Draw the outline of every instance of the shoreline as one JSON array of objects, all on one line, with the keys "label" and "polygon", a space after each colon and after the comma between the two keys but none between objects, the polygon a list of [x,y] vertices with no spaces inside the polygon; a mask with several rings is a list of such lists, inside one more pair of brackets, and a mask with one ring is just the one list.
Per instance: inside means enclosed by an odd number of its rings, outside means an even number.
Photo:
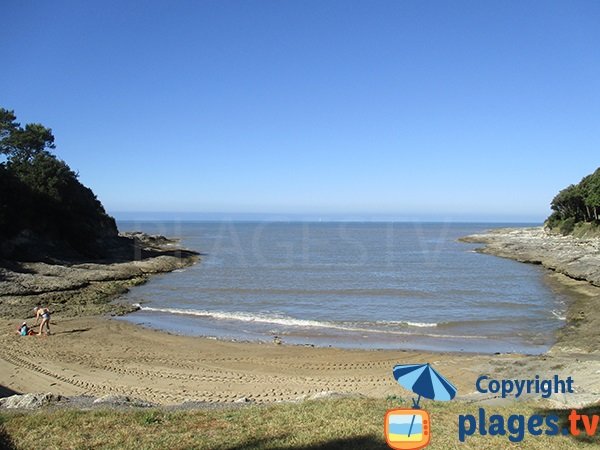
[{"label": "shoreline", "polygon": [[[392,366],[401,363],[431,363],[459,388],[458,400],[497,403],[515,401],[475,392],[475,381],[480,374],[490,374],[497,378],[551,377],[555,374],[574,377],[577,392],[568,398],[552,400],[559,405],[577,406],[596,402],[600,397],[600,355],[594,346],[598,333],[594,325],[600,318],[600,309],[592,307],[600,300],[600,288],[558,273],[548,272],[553,288],[567,292],[573,300],[568,306],[567,320],[549,351],[538,356],[512,353],[493,354],[407,350],[358,350],[301,345],[231,341],[173,334],[98,315],[74,318],[58,315],[53,320],[54,336],[22,338],[14,334],[14,320],[0,322],[4,331],[0,337],[0,385],[17,392],[49,392],[67,396],[94,395],[122,395],[159,405],[189,404],[199,405],[240,403],[259,404],[300,401],[307,399],[343,395],[383,398],[394,395],[406,397],[407,393],[397,385],[391,374]],[[587,311],[583,318],[578,316],[581,310]]]},{"label": "shoreline", "polygon": [[476,252],[542,266],[548,270],[549,279],[554,281],[554,289],[566,291],[571,301],[567,308],[565,325],[558,330],[557,341],[547,353],[568,352],[599,354],[597,343],[600,336],[600,259],[600,239],[596,238],[586,239],[552,234],[539,227],[527,228],[501,228],[492,230],[486,233],[466,236],[459,239],[460,242],[485,244],[475,250]]},{"label": "shoreline", "polygon": [[[268,337],[251,339],[205,334],[195,334],[165,327],[147,322],[127,319],[132,313],[143,312],[143,308],[133,310],[114,318],[116,319],[149,330],[157,331],[171,335],[212,340],[220,342],[268,344],[297,347],[324,348],[332,348],[346,350],[371,352],[384,351],[411,351],[435,354],[478,355],[511,355],[538,356],[546,354],[552,349],[556,342],[549,343],[544,351],[532,352],[514,350],[500,351],[502,350],[487,351],[474,348],[444,349],[436,348],[433,344],[428,346],[416,342],[421,338],[426,338],[435,341],[442,340],[447,337],[443,335],[408,333],[402,332],[402,337],[411,340],[397,341],[394,346],[379,346],[346,344],[320,343],[318,338],[311,339],[308,330],[302,339],[307,339],[307,342],[291,339],[285,334],[273,334]],[[451,336],[455,339],[462,339],[462,336]],[[384,331],[375,331],[379,333],[387,333]],[[371,330],[365,330],[372,333],[376,332]],[[486,338],[492,340],[494,338]]]}]

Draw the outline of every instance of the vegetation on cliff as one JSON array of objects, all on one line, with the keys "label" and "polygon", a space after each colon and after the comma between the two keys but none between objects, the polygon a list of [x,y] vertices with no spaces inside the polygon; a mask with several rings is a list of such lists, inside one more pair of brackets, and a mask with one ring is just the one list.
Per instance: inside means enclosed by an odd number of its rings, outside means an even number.
[{"label": "vegetation on cliff", "polygon": [[55,148],[52,130],[40,124],[28,124],[23,127],[19,124],[13,111],[0,108],[0,257],[19,259],[36,259],[35,252],[47,255],[68,255],[101,256],[104,240],[117,237],[118,232],[115,220],[107,214],[102,205],[91,190],[79,182],[77,174],[63,161],[50,152]]},{"label": "vegetation on cliff", "polygon": [[578,228],[581,230],[591,230],[596,231],[600,223],[600,167],[593,173],[586,176],[577,184],[572,184],[559,192],[554,198],[551,203],[551,207],[553,212],[546,221],[546,226],[554,230],[558,230],[564,234],[571,234]]}]

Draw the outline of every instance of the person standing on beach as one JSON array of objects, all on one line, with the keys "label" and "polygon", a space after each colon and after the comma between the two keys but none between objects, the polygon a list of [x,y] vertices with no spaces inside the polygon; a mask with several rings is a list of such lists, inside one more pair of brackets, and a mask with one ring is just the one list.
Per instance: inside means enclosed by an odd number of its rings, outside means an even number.
[{"label": "person standing on beach", "polygon": [[36,318],[34,326],[35,327],[41,318],[40,328],[38,334],[41,335],[44,330],[44,325],[46,328],[46,334],[49,335],[50,333],[50,329],[49,325],[50,321],[50,312],[48,308],[43,308],[39,305],[34,308],[35,315],[36,313]]}]

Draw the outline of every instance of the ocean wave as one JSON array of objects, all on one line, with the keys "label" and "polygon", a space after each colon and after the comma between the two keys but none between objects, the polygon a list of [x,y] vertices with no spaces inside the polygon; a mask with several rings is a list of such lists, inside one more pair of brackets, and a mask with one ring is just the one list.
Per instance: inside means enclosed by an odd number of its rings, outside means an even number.
[{"label": "ocean wave", "polygon": [[[256,314],[241,312],[234,312],[214,311],[180,308],[165,308],[137,305],[141,311],[180,315],[184,315],[223,320],[237,321],[259,323],[272,324],[305,328],[325,328],[351,332],[372,333],[403,335],[415,335],[438,338],[481,339],[481,336],[455,335],[424,333],[419,333],[388,329],[378,329],[368,328],[342,323],[294,318],[289,316],[270,314]],[[406,327],[423,328],[438,327],[437,323],[410,322],[408,321],[381,321],[374,324],[377,325],[401,325]]]},{"label": "ocean wave", "polygon": [[341,328],[333,323],[310,320],[298,319],[282,316],[233,312],[213,311],[189,309],[169,308],[160,308],[143,306],[139,305],[142,311],[166,313],[172,314],[197,316],[225,320],[234,320],[246,322],[251,322],[268,323],[291,326],[310,327],[318,327]]},{"label": "ocean wave", "polygon": [[436,323],[414,322],[406,321],[408,322],[404,322],[409,326],[423,328],[436,327],[439,325]]}]

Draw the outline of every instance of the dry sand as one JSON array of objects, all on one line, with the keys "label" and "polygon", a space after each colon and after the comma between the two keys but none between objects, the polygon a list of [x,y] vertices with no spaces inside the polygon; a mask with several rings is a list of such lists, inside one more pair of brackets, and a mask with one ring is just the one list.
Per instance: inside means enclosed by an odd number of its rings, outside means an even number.
[{"label": "dry sand", "polygon": [[110,319],[84,318],[59,320],[53,327],[55,335],[22,337],[14,334],[15,324],[5,322],[0,340],[0,384],[19,392],[50,392],[68,395],[87,394],[97,396],[108,394],[122,394],[161,404],[169,404],[187,401],[230,402],[243,397],[256,402],[288,401],[325,392],[359,394],[375,397],[404,394],[392,378],[391,369],[396,363],[429,362],[456,383],[461,392],[470,392],[481,369],[491,359],[513,361],[521,356],[506,356],[441,354],[406,351],[372,351],[219,341],[206,338],[177,336]]}]

